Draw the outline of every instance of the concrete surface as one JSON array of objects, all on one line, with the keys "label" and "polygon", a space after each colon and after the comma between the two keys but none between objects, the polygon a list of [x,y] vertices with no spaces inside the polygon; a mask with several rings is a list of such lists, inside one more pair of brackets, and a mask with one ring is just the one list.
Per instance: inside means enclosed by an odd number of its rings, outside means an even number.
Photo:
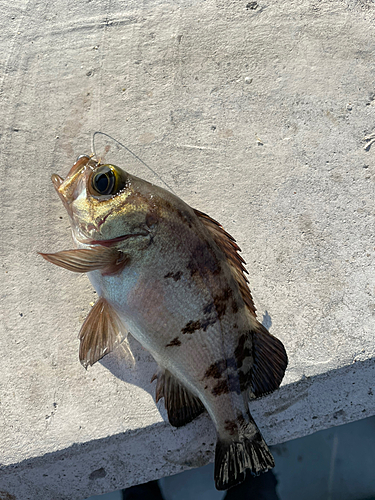
[{"label": "concrete surface", "polygon": [[[104,495],[97,495],[93,496],[86,500],[122,500],[122,490],[118,490],[113,492],[102,494]],[[194,470],[198,470],[196,469],[191,469]]]},{"label": "concrete surface", "polygon": [[[278,500],[340,500],[375,500],[374,464],[375,460],[375,416],[320,431],[313,434],[273,446],[272,451],[276,458],[276,466],[272,471],[276,479],[276,491]],[[224,500],[226,492],[217,491],[213,483],[214,463],[199,468],[191,469],[175,475],[159,479],[159,486],[165,500]],[[121,490],[98,496],[92,497],[86,500],[121,500]],[[259,484],[258,488],[263,494],[262,498],[271,498],[266,489],[273,480],[269,480],[268,486],[264,485],[264,475],[251,479]],[[241,500],[252,498],[251,494],[236,491],[234,498]]]},{"label": "concrete surface", "polygon": [[[334,427],[272,447],[272,451],[276,458],[276,466],[273,471],[277,481],[276,489],[278,500],[375,500],[374,468],[375,456],[375,416],[344,425]],[[216,491],[212,483],[213,463],[198,469],[192,469],[176,475],[162,478],[159,482],[165,500],[224,500],[225,493]],[[258,497],[237,492],[238,500],[258,499]],[[108,496],[88,500],[116,500]],[[262,499],[269,498],[263,485]],[[253,481],[262,480],[264,476],[260,476]]]},{"label": "concrete surface", "polygon": [[[57,251],[71,246],[67,215],[50,182],[52,172],[65,176],[78,154],[90,153],[92,132],[102,130],[122,141],[146,162],[184,201],[218,219],[237,240],[248,263],[251,285],[261,318],[285,344],[291,361],[281,391],[254,403],[254,414],[269,444],[279,443],[327,427],[375,414],[374,395],[374,234],[375,5],[368,1],[261,1],[257,3],[238,0],[171,0],[62,2],[48,3],[38,0],[3,2],[1,11],[0,68],[1,278],[0,450],[0,499],[79,499],[181,471],[187,467],[205,464],[213,457],[214,430],[205,416],[179,431],[166,424],[163,406],[155,406],[150,378],[155,367],[146,352],[136,347],[137,364],[133,370],[124,366],[118,353],[86,372],[78,362],[78,331],[95,297],[87,278],[56,268],[38,257],[36,251]],[[145,166],[113,148],[113,162],[149,180],[155,177]]]}]

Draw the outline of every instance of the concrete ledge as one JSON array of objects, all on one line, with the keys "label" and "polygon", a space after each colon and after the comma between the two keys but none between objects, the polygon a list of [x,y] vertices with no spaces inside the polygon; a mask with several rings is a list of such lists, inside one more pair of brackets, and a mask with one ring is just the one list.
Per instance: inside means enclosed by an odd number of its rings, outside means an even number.
[{"label": "concrete ledge", "polygon": [[92,131],[102,130],[122,141],[158,173],[159,178],[124,152],[112,150],[110,160],[134,174],[159,183],[161,178],[187,203],[219,220],[242,248],[260,317],[287,348],[290,363],[280,392],[253,403],[253,413],[269,443],[276,443],[373,414],[375,344],[374,337],[375,288],[374,253],[375,108],[374,90],[375,59],[375,7],[366,1],[260,1],[251,8],[242,0],[188,0],[112,1],[110,7],[98,0],[70,4],[28,1],[4,3],[0,39],[0,198],[1,222],[0,383],[0,498],[76,499],[169,474],[212,460],[214,433],[207,416],[178,431],[165,424],[164,407],[155,405],[150,380],[156,365],[134,341],[137,364],[132,370],[124,364],[120,350],[86,372],[78,363],[78,331],[95,297],[87,279],[49,265],[37,256],[37,251],[57,251],[71,246],[68,219],[49,179],[53,172],[65,175],[78,155],[90,152]]},{"label": "concrete ledge", "polygon": [[[183,429],[173,429],[167,422],[159,422],[133,431],[129,431],[79,444],[74,444],[68,448],[1,468],[1,498],[18,498],[22,499],[47,498],[66,500],[82,498],[130,486],[180,472],[188,468],[202,466],[213,460],[216,438],[214,428],[208,416],[204,415]],[[351,366],[284,386],[276,393],[256,401],[251,406],[251,411],[258,422],[268,443],[275,444],[306,435],[316,431],[375,414],[374,382],[375,378],[375,362],[370,361],[357,363]]]}]

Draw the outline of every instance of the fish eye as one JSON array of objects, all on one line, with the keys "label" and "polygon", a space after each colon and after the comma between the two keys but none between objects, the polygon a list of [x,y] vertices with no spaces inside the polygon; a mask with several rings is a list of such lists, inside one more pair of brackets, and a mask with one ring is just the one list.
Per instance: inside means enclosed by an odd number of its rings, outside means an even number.
[{"label": "fish eye", "polygon": [[91,186],[94,192],[93,194],[106,195],[113,195],[117,193],[122,189],[123,189],[126,183],[125,174],[121,169],[112,165],[102,165],[95,170],[92,176],[91,182]]},{"label": "fish eye", "polygon": [[92,179],[92,183],[94,190],[103,195],[111,194],[114,187],[115,181],[115,176],[112,170],[107,166],[103,166],[98,168]]}]

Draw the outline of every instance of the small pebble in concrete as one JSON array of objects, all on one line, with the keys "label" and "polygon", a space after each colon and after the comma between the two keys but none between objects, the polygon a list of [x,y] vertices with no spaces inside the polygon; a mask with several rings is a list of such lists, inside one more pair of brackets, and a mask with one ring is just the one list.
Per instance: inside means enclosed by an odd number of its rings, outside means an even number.
[{"label": "small pebble in concrete", "polygon": [[89,475],[89,479],[92,480],[98,479],[100,478],[104,478],[107,474],[104,468],[101,468],[94,471]]}]

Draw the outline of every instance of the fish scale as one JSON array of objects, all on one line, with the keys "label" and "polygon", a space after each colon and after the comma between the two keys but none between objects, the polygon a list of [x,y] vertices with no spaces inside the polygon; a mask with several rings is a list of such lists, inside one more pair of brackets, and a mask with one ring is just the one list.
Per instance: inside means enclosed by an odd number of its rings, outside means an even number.
[{"label": "fish scale", "polygon": [[205,214],[193,209],[176,196],[128,173],[113,165],[103,164],[83,155],[77,160],[65,180],[55,174],[51,179],[70,216],[73,236],[77,249],[42,255],[46,260],[72,271],[87,273],[99,297],[82,326],[80,333],[80,361],[87,369],[125,340],[129,331],[151,354],[159,365],[156,374],[156,401],[164,397],[170,423],[177,427],[187,424],[206,409],[216,428],[218,436],[215,455],[215,484],[218,489],[228,489],[244,480],[247,470],[256,475],[273,467],[274,461],[249,410],[248,401],[278,388],[288,363],[286,353],[281,342],[270,334],[256,319],[255,309],[245,275],[246,271],[235,240],[216,221]]}]

